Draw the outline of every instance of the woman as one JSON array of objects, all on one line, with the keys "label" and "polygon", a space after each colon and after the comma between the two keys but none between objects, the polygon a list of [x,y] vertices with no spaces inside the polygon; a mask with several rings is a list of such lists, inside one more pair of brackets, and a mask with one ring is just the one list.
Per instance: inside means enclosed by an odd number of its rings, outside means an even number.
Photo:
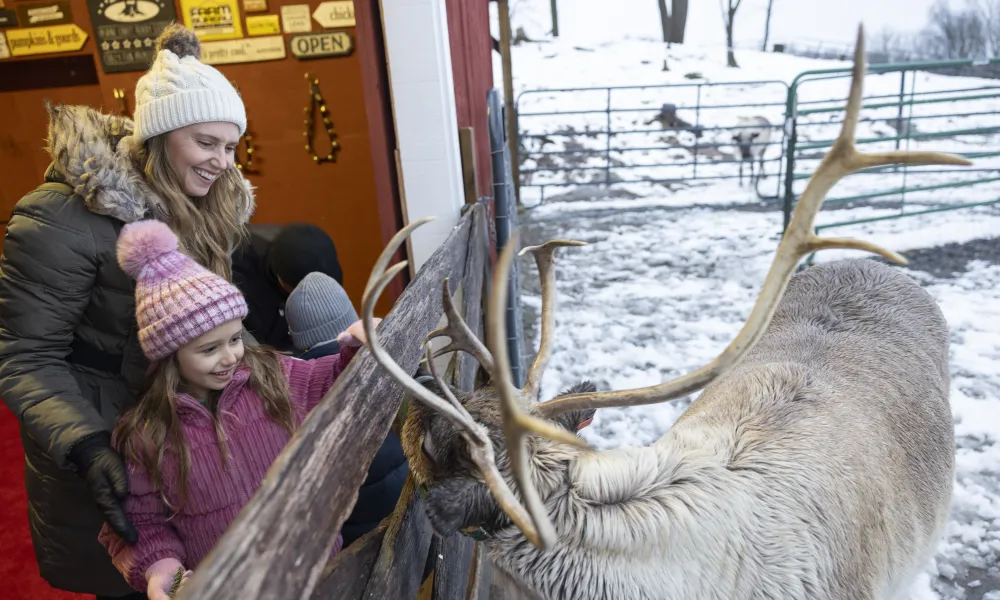
[{"label": "woman", "polygon": [[137,340],[133,280],[122,271],[116,259],[116,237],[124,224],[151,217],[165,222],[175,231],[184,250],[204,266],[229,280],[231,250],[246,238],[246,222],[254,208],[251,188],[234,167],[234,150],[246,126],[245,107],[236,91],[221,72],[199,61],[200,45],[191,31],[173,24],[157,39],[157,54],[149,71],[137,82],[134,121],[79,106],[49,106],[48,148],[53,158],[42,185],[18,201],[9,221],[0,264],[0,397],[20,420],[32,539],[41,575],[55,588],[107,598],[136,597],[97,539],[105,521],[129,543],[138,536],[120,506],[128,491],[128,476],[121,456],[112,449],[110,434],[120,414],[132,406],[148,365]]}]

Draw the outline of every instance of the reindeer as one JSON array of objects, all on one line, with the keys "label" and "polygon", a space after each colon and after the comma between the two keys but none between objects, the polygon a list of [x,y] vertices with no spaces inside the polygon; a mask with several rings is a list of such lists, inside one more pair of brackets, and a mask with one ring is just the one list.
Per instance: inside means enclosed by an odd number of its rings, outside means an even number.
[{"label": "reindeer", "polygon": [[[407,263],[386,267],[404,238],[428,219],[412,222],[395,236],[377,261],[364,292],[362,319],[373,356],[412,398],[401,435],[415,481],[426,493],[426,509],[435,530],[443,536],[459,531],[481,538],[494,566],[531,597],[558,599],[762,600],[767,599],[851,600],[899,599],[932,554],[948,517],[954,468],[954,429],[949,405],[948,328],[939,307],[915,281],[888,265],[867,259],[838,261],[795,272],[801,257],[829,247],[864,250],[905,265],[904,257],[863,240],[818,238],[812,224],[827,192],[844,176],[862,168],[894,164],[971,164],[959,156],[927,152],[860,153],[854,147],[865,69],[863,30],[859,29],[851,89],[841,134],[803,192],[745,326],[714,361],[675,380],[642,389],[600,392],[587,381],[549,401],[534,403],[552,350],[555,319],[555,251],[582,243],[558,239],[521,251],[536,257],[543,298],[540,348],[522,388],[512,384],[505,344],[504,307],[516,238],[506,245],[496,265],[487,312],[487,349],[458,314],[445,280],[442,299],[448,325],[427,335],[451,339],[438,353],[425,349],[431,382],[417,382],[387,354],[373,325],[373,308],[384,288]],[[653,445],[594,452],[575,432],[600,407],[646,405],[679,398],[703,390],[672,427]],[[433,364],[434,355],[459,350],[472,354],[491,377],[490,384],[469,394],[447,386]]]},{"label": "reindeer", "polygon": [[[770,122],[766,118],[759,116],[747,117],[737,116],[738,127],[734,131],[732,136],[740,152],[741,158],[739,165],[739,185],[743,186],[743,165],[748,162],[750,167],[750,186],[754,187],[760,178],[765,177],[763,157],[770,139],[772,127]],[[760,164],[756,176],[754,172],[754,164],[755,160]]]}]

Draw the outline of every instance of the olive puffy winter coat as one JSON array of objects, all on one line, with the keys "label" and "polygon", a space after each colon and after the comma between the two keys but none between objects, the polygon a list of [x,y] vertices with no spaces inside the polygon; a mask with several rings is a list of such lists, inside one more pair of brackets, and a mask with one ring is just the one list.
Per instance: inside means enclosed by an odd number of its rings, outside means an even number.
[{"label": "olive puffy winter coat", "polygon": [[67,458],[75,443],[92,434],[111,431],[119,415],[133,404],[148,364],[137,341],[133,281],[120,269],[116,256],[116,239],[123,224],[146,218],[163,218],[162,202],[144,183],[125,155],[132,141],[132,121],[79,106],[49,107],[49,151],[53,160],[45,175],[46,183],[21,198],[9,218],[0,266],[0,397],[19,420],[25,455],[25,480],[29,503],[30,529],[41,576],[54,587],[75,592],[119,597],[132,591],[97,538],[104,520],[84,481]]}]

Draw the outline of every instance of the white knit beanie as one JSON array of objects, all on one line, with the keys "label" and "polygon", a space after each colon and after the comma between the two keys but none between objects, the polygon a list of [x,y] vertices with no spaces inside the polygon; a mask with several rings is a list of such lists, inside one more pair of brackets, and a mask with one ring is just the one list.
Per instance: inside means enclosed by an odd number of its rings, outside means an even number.
[{"label": "white knit beanie", "polygon": [[239,127],[240,135],[245,134],[247,118],[244,105],[239,95],[224,75],[215,68],[200,61],[201,50],[200,43],[192,31],[176,23],[166,27],[157,40],[155,59],[148,72],[138,80],[135,92],[134,132],[141,143],[154,136],[197,123],[214,122],[231,122]]}]

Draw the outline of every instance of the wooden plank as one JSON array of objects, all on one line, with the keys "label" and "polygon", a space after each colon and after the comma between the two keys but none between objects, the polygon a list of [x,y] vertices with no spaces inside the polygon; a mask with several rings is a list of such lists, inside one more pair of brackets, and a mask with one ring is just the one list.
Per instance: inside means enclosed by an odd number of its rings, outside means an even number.
[{"label": "wooden plank", "polygon": [[380,525],[357,540],[333,559],[324,571],[318,584],[312,594],[312,600],[354,600],[362,598],[385,535],[389,520],[387,517]]},{"label": "wooden plank", "polygon": [[[369,599],[397,598],[401,600],[407,600],[415,598],[422,583],[433,531],[422,501],[416,490],[412,476],[408,476],[400,497],[410,499],[404,511],[398,511],[390,523],[377,559],[363,597]],[[394,518],[401,513],[402,518]]]},{"label": "wooden plank", "polygon": [[[486,285],[487,256],[489,252],[486,205],[478,202],[472,224],[464,278],[462,282],[463,296],[462,314],[471,330],[485,342],[483,331],[483,320]],[[458,382],[460,388],[469,392],[476,388],[476,376],[479,369],[478,363],[469,353],[461,353]]]},{"label": "wooden plank", "polygon": [[475,546],[475,541],[466,536],[456,533],[443,539],[435,561],[433,600],[464,600],[468,589],[469,578]]},{"label": "wooden plank", "polygon": [[[462,282],[462,313],[473,334],[483,337],[483,297],[487,252],[488,254],[485,205],[480,203],[481,209],[476,211],[475,219],[472,224],[464,278]],[[472,539],[457,533],[441,541],[441,549],[435,558],[435,569],[433,595],[434,600],[464,600],[468,587],[475,543]],[[474,391],[480,365],[470,354],[462,352],[456,382],[462,390]]]},{"label": "wooden plank", "polygon": [[[316,409],[312,412],[271,467],[263,483],[189,581],[178,593],[177,600],[288,600],[309,598],[321,575],[337,532],[351,511],[370,462],[385,436],[401,401],[402,389],[382,371],[366,348],[361,350]],[[421,356],[421,340],[434,327],[440,316],[440,282],[446,277],[457,279],[463,276],[472,215],[467,213],[410,284],[379,328],[385,348],[406,372],[414,372]]]},{"label": "wooden plank", "polygon": [[490,562],[485,548],[482,543],[475,544],[475,550],[473,562],[475,566],[472,577],[467,596],[467,600],[489,600],[491,585],[491,576],[492,566]]}]

